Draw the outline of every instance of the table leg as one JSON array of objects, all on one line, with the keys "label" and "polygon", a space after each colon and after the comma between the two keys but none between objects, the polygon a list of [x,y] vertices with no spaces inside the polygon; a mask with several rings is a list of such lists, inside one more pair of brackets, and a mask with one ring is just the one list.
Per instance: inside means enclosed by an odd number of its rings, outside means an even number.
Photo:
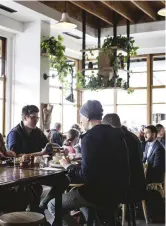
[{"label": "table leg", "polygon": [[55,218],[52,224],[52,226],[62,226],[62,191],[58,191],[56,188],[55,191],[56,189],[55,194]]}]

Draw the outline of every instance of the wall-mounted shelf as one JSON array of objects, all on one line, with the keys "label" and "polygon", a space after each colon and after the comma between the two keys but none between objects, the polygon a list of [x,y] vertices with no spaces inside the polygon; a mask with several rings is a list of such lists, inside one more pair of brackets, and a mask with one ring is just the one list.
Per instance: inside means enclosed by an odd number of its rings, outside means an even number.
[{"label": "wall-mounted shelf", "polygon": [[[109,69],[111,70],[111,68],[113,72],[113,67],[105,67],[103,68],[95,68],[89,69],[89,68],[82,70],[85,71],[98,71],[102,69],[110,70]],[[129,71],[125,69],[118,69],[118,71],[120,71],[132,73],[132,71]]]}]

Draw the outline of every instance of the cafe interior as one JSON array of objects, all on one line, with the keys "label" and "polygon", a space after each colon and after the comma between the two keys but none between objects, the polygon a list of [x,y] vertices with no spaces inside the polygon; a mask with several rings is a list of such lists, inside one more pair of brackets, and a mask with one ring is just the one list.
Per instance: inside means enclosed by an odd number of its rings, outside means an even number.
[{"label": "cafe interior", "polygon": [[[141,1],[105,1],[0,1],[0,225],[16,226],[35,225],[75,226],[82,225],[92,226],[115,225],[161,225],[165,225],[165,139],[166,117],[166,53],[165,49],[166,33],[165,23],[166,13],[166,2],[158,0],[154,1],[145,0]],[[91,200],[102,200],[102,204],[95,202]],[[86,198],[87,193],[92,199]],[[111,177],[110,182],[105,182]]]}]

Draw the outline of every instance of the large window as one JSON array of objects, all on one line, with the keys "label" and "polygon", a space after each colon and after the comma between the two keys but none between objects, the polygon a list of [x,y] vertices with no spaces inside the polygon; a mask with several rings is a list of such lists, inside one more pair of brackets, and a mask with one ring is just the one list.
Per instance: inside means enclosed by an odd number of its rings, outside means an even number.
[{"label": "large window", "polygon": [[166,61],[165,56],[161,56],[163,55],[159,56],[154,56],[153,59],[153,68],[152,85],[153,83],[152,90],[152,120],[154,124],[159,123],[163,124],[166,128]]},{"label": "large window", "polygon": [[132,73],[130,73],[130,87],[134,88],[134,93],[130,94],[123,90],[117,89],[116,91],[110,90],[101,90],[97,92],[89,91],[83,91],[83,103],[89,99],[95,99],[100,100],[102,104],[104,109],[104,114],[112,112],[118,113],[121,119],[122,123],[128,126],[132,131],[137,132],[142,124],[146,125],[150,123],[162,123],[166,128],[166,59],[164,54],[158,54],[152,55],[138,56],[132,59],[130,63],[130,69]]},{"label": "large window", "polygon": [[134,88],[135,87],[146,87],[147,85],[147,63],[146,58],[135,58],[137,59],[132,59],[130,65],[130,69],[132,73],[130,75],[130,86]]},{"label": "large window", "polygon": [[131,59],[130,68],[132,72],[130,75],[130,87],[134,88],[134,92],[132,94],[128,94],[126,91],[122,90],[117,90],[117,112],[121,119],[121,122],[134,132],[138,132],[140,128],[141,125],[146,124],[147,120],[147,67],[147,61],[145,57],[141,57],[143,58],[139,58]]},{"label": "large window", "polygon": [[6,43],[6,39],[2,37],[0,37],[0,134],[1,132],[4,137],[5,135],[5,80],[6,82],[5,77],[6,79],[5,74],[5,56],[6,50],[5,52]]},{"label": "large window", "polygon": [[82,101],[83,104],[87,102],[89,100],[97,100],[101,102],[103,107],[103,115],[110,113],[113,113],[114,111],[114,90],[112,89],[104,89],[106,90],[102,90],[96,91],[86,90],[83,92]]},{"label": "large window", "polygon": [[[128,126],[132,131],[137,132],[140,128],[141,125],[160,122],[166,126],[166,97],[166,62],[164,54],[162,55],[156,54],[158,55],[151,55],[139,56],[135,58],[131,59],[130,68],[132,72],[130,75],[130,87],[134,88],[134,93],[130,94],[123,90],[105,89],[97,91],[85,90],[82,92],[80,92],[81,98],[74,104],[66,102],[65,98],[70,92],[69,90],[65,92],[62,88],[58,80],[54,79],[50,79],[50,102],[54,104],[53,116],[54,120],[52,121],[58,121],[63,122],[63,130],[66,131],[71,125],[77,121],[79,111],[78,110],[78,106],[85,103],[88,100],[99,100],[102,104],[104,110],[103,114],[111,113],[113,112],[118,113],[121,119],[122,123]],[[77,99],[77,94],[75,90],[75,99]],[[152,115],[152,118],[148,117]],[[80,99],[82,100],[80,103]]]},{"label": "large window", "polygon": [[[50,77],[49,82],[49,101],[54,107],[53,106],[52,118],[51,127],[57,122],[61,122],[62,124],[62,128],[63,132],[67,132],[74,123],[77,123],[77,110],[78,104],[77,97],[77,93],[76,89],[74,89],[74,97],[75,101],[76,102],[72,103],[66,100],[66,98],[69,94],[70,96],[70,89],[63,88],[63,84],[59,81],[57,77],[54,78]],[[75,73],[77,69],[76,66],[77,66],[75,61],[73,60],[70,61],[73,66],[74,72]],[[56,76],[56,72],[51,70],[50,71],[50,75],[55,74]],[[68,78],[69,83],[71,79],[71,75],[69,73]],[[74,87],[75,88],[75,84]]]}]

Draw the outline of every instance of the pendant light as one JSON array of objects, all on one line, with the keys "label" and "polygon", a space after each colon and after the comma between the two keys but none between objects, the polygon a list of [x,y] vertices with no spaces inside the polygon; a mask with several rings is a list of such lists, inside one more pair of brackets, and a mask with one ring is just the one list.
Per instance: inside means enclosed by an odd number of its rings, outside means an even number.
[{"label": "pendant light", "polygon": [[162,16],[166,17],[166,8],[163,8],[159,10],[158,13],[161,17]]},{"label": "pendant light", "polygon": [[66,4],[67,4],[65,0],[65,8],[65,9],[63,13],[62,14],[61,20],[53,26],[56,28],[63,29],[63,30],[68,29],[66,30],[70,29],[74,29],[78,26],[77,25],[71,22],[69,18],[69,16],[66,10],[67,6],[66,8],[67,5]]}]

